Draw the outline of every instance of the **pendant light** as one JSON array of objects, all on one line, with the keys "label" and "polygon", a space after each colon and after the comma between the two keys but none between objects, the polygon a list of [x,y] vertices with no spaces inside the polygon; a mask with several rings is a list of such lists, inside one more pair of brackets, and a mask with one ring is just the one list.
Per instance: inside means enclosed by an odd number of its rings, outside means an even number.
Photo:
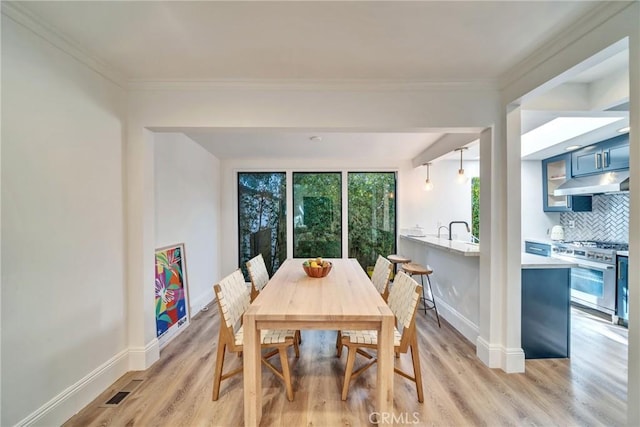
[{"label": "pendant light", "polygon": [[454,150],[455,151],[460,151],[460,167],[458,171],[458,173],[457,182],[462,184],[467,182],[467,178],[466,178],[464,169],[463,168],[463,162],[462,164],[463,158],[463,151],[469,149],[466,147],[461,147]]},{"label": "pendant light", "polygon": [[427,177],[425,181],[424,190],[425,191],[431,191],[433,188],[433,184],[430,180],[430,168],[431,162],[429,162],[424,164],[427,168]]}]

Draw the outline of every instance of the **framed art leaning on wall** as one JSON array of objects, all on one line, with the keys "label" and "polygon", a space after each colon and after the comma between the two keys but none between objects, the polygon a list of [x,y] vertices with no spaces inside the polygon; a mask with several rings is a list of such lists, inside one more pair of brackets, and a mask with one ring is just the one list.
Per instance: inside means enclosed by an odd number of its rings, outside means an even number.
[{"label": "framed art leaning on wall", "polygon": [[161,348],[180,332],[189,325],[190,315],[184,244],[180,244],[160,248],[155,250],[155,310],[157,337]]}]

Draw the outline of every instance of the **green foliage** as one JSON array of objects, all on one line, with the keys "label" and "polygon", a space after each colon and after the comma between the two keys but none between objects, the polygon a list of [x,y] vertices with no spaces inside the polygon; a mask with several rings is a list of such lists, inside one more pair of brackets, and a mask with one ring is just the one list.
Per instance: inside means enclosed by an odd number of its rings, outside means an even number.
[{"label": "green foliage", "polygon": [[474,177],[471,184],[472,198],[472,235],[476,236],[479,240],[480,236],[479,232],[480,210],[480,177]]},{"label": "green foliage", "polygon": [[294,232],[294,257],[341,257],[342,220],[341,215],[342,208],[341,197],[341,172],[315,173],[303,173],[293,172]]},{"label": "green foliage", "polygon": [[[239,232],[240,264],[247,278],[245,262],[261,252],[271,275],[286,258],[286,175],[282,173],[238,173]],[[392,172],[356,172],[348,174],[348,256],[356,258],[363,267],[373,266],[379,254],[384,256],[396,252],[396,174]],[[294,257],[324,257],[329,258],[342,256],[342,176],[340,172],[321,173],[293,172],[293,186]]]},{"label": "green foliage", "polygon": [[379,254],[385,256],[395,252],[396,235],[395,172],[386,173],[348,173],[348,205],[349,257],[356,258],[365,269],[369,266],[373,266]]}]

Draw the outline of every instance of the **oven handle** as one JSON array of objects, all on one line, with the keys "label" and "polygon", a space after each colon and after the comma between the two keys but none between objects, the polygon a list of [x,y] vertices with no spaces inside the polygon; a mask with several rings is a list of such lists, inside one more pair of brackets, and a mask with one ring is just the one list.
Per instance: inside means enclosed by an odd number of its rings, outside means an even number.
[{"label": "oven handle", "polygon": [[601,264],[593,263],[586,264],[582,262],[578,263],[579,268],[585,268],[598,270],[603,271],[612,270],[616,267],[614,266],[605,264]]},{"label": "oven handle", "polygon": [[565,261],[574,263],[579,265],[577,266],[582,268],[597,269],[595,270],[605,271],[614,269],[616,265],[612,265],[601,263],[593,262],[577,259],[569,257],[556,256],[554,257]]}]

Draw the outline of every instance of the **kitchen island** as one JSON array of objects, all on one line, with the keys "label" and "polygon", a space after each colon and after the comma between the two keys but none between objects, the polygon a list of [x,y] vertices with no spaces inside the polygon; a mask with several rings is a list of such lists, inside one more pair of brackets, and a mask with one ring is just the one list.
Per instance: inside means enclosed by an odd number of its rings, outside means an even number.
[{"label": "kitchen island", "polygon": [[[479,334],[479,262],[480,248],[477,244],[439,238],[435,236],[413,236],[401,235],[399,241],[399,253],[422,265],[429,265],[433,270],[431,281],[434,295],[440,315],[471,342],[475,343]],[[555,357],[568,357],[570,290],[570,269],[578,264],[553,258],[522,253],[522,344],[526,358]]]}]

